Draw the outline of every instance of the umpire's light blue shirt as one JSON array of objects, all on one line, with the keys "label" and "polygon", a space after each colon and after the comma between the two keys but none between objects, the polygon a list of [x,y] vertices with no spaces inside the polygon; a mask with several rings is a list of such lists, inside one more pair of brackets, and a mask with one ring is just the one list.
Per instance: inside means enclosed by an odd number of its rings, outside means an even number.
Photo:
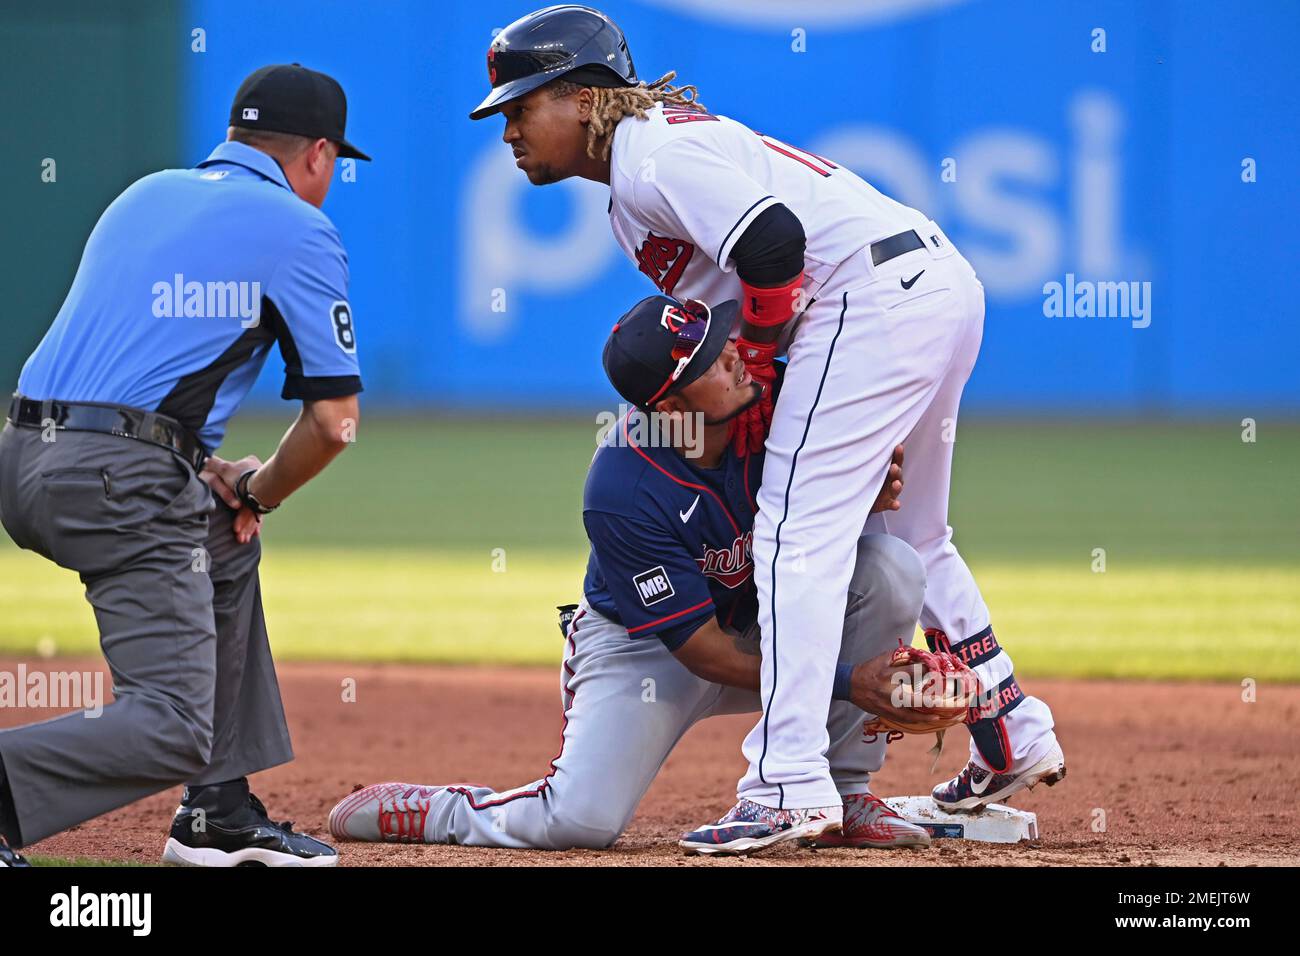
[{"label": "umpire's light blue shirt", "polygon": [[321,211],[296,196],[275,158],[241,143],[223,142],[196,169],[159,171],[134,183],[107,208],[91,234],[70,291],[51,328],[23,368],[17,388],[28,398],[120,404],[167,414],[197,433],[211,452],[221,444],[227,422],[255,381],[274,341],[286,366],[283,398],[310,400],[341,397],[361,392],[355,333],[348,301],[348,261],[336,228]]}]

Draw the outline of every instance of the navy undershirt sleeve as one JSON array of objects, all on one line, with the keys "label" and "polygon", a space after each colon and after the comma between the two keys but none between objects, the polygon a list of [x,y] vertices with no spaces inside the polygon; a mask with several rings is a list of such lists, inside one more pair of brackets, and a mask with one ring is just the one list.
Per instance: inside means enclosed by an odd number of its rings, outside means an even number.
[{"label": "navy undershirt sleeve", "polygon": [[752,285],[765,286],[780,285],[803,272],[806,238],[802,223],[789,208],[779,203],[770,207],[757,216],[733,246],[730,258],[735,262],[737,273],[742,280]]}]

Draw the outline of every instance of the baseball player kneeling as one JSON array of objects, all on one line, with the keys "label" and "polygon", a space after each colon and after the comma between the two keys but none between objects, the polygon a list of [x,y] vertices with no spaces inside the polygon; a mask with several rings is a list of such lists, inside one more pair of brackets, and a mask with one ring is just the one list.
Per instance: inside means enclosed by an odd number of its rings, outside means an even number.
[{"label": "baseball player kneeling", "polygon": [[[751,541],[763,456],[737,455],[728,439],[730,422],[762,393],[729,338],[740,309],[734,300],[712,309],[655,295],[640,302],[616,324],[604,348],[604,366],[615,389],[635,407],[606,436],[593,459],[584,493],[584,521],[591,549],[582,602],[568,621],[561,679],[564,708],[562,748],[543,778],[504,793],[480,786],[383,783],[358,790],[334,806],[329,830],[339,839],[546,849],[606,848],[619,837],[674,745],[694,723],[711,715],[760,712],[760,661]],[[834,695],[827,719],[830,770],[843,803],[843,830],[831,819],[816,845],[891,847],[928,845],[928,832],[905,821],[870,792],[869,781],[885,760],[885,734],[863,734],[865,714],[893,711],[882,670],[900,642],[910,644],[924,597],[925,573],[917,553],[898,537],[866,533],[857,542]],[[680,845],[692,852],[747,852],[773,843],[774,823],[758,816],[688,833]],[[902,476],[899,448],[874,510],[897,510]],[[701,425],[666,429],[668,434],[695,438],[670,445],[648,439],[662,422]]]}]

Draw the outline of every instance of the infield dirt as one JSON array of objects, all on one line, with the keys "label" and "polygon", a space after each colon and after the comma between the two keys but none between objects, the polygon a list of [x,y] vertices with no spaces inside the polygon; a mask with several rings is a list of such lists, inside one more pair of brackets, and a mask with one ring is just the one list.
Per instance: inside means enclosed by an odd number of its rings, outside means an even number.
[{"label": "infield dirt", "polygon": [[[753,719],[747,716],[716,718],[695,726],[671,755],[624,836],[610,850],[551,852],[432,846],[340,844],[343,865],[705,865],[1199,865],[1300,864],[1300,748],[1294,730],[1300,711],[1300,686],[1260,685],[1251,703],[1237,684],[1027,680],[1024,685],[1052,705],[1069,769],[1063,783],[1013,797],[1010,804],[1039,814],[1040,840],[1006,847],[939,839],[927,850],[878,851],[777,849],[749,859],[685,858],[674,845],[678,833],[725,813],[744,765],[738,748]],[[389,780],[426,784],[473,782],[507,789],[541,777],[559,746],[561,708],[557,674],[549,669],[286,663],[278,669],[298,759],[253,778],[253,785],[276,819],[294,819],[299,828],[326,837],[326,816],[334,803],[357,786]],[[31,854],[157,863],[180,788],[174,788],[27,848]],[[882,796],[923,793],[961,768],[966,758],[966,734],[952,734],[935,775],[928,773],[930,738],[896,741],[872,789]],[[3,707],[0,728],[52,717],[57,711]],[[103,669],[97,660],[25,661],[29,671]],[[355,679],[355,703],[343,701],[347,679]],[[18,660],[0,660],[0,669],[16,672]]]}]

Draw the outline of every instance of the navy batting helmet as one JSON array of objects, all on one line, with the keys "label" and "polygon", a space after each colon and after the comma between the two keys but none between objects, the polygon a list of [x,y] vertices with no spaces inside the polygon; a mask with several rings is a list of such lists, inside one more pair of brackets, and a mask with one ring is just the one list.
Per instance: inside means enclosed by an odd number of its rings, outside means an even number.
[{"label": "navy batting helmet", "polygon": [[486,56],[492,91],[469,116],[474,121],[497,113],[502,105],[562,76],[582,86],[615,87],[635,86],[639,83],[623,32],[604,13],[575,3],[549,7],[527,15],[510,24],[493,41]]}]

